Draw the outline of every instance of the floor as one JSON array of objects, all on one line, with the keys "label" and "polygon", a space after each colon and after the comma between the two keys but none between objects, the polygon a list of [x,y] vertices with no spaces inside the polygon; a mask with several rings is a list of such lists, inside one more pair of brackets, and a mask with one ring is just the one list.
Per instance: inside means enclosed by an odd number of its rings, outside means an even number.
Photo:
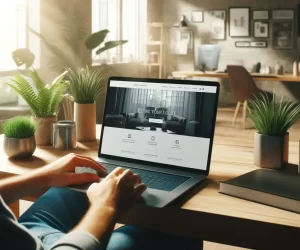
[{"label": "floor", "polygon": [[[247,119],[247,123],[245,131],[242,129],[241,114],[239,116],[234,126],[231,126],[231,122],[234,113],[234,109],[228,108],[230,109],[220,109],[218,112],[215,134],[221,136],[228,137],[228,140],[235,137],[239,137],[239,139],[243,138],[249,140],[253,139],[253,135],[255,131],[252,123],[250,119]],[[241,248],[212,243],[210,242],[204,242],[204,250],[233,250],[244,249]],[[298,132],[300,128],[300,123],[295,124],[290,130],[290,141],[300,141],[300,133]],[[21,201],[21,213],[25,211],[31,204],[31,202]]]}]

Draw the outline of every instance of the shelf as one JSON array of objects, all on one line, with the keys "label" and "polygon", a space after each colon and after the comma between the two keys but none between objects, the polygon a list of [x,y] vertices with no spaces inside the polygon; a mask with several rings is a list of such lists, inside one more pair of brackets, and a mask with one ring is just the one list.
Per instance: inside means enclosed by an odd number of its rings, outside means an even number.
[{"label": "shelf", "polygon": [[164,23],[148,23],[149,26],[154,27],[158,27],[163,28],[164,27]]},{"label": "shelf", "polygon": [[157,63],[149,63],[151,64],[146,63],[146,64],[143,65],[146,66],[161,66],[161,64]]},{"label": "shelf", "polygon": [[146,45],[163,45],[163,42],[159,41],[151,41],[146,43],[148,44]]}]

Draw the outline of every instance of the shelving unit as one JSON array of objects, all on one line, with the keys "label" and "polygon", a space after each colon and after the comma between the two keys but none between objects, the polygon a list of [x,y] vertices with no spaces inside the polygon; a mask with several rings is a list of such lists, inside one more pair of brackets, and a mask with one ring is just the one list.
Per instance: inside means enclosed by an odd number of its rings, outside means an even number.
[{"label": "shelving unit", "polygon": [[[165,53],[164,32],[164,24],[162,23],[148,23],[148,28],[147,33],[148,41],[147,41],[145,46],[146,52],[146,60],[144,64],[143,64],[146,68],[147,73],[147,77],[154,77],[163,78],[163,74],[164,60]],[[158,53],[158,58],[151,57],[151,53],[156,53],[156,56]]]}]

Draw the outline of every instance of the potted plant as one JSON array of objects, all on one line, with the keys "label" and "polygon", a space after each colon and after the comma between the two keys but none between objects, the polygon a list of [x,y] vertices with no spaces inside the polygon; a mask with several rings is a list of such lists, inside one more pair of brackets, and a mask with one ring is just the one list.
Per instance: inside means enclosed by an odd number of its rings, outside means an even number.
[{"label": "potted plant", "polygon": [[4,150],[9,158],[24,158],[31,157],[34,152],[36,148],[36,143],[34,135],[37,127],[35,122],[30,119],[30,117],[15,117],[5,122],[2,126],[2,131],[4,134]]},{"label": "potted plant", "polygon": [[32,84],[27,81],[26,78],[20,75],[15,75],[13,83],[6,83],[13,89],[22,96],[29,106],[32,114],[32,118],[37,124],[37,130],[35,136],[37,145],[51,145],[52,139],[52,130],[53,124],[57,119],[57,111],[58,107],[62,100],[66,85],[63,79],[63,76],[55,80],[51,85],[47,85],[41,80],[36,71],[32,70],[27,70],[29,76],[32,82]]},{"label": "potted plant", "polygon": [[288,129],[300,119],[300,103],[293,101],[284,101],[284,98],[277,100],[274,93],[272,100],[266,94],[262,94],[250,100],[249,101],[250,114],[249,116],[252,120],[257,131],[254,137],[254,161],[255,165],[265,168],[279,169],[288,163],[289,145],[289,136]]},{"label": "potted plant", "polygon": [[94,141],[96,138],[96,102],[99,97],[105,92],[104,80],[106,77],[105,70],[103,67],[96,69],[90,69],[88,67],[75,70],[68,68],[67,70],[68,72],[66,76],[68,80],[68,85],[69,89],[72,99],[75,103],[74,110],[74,118],[76,122],[76,126],[77,140],[80,142],[85,142]]}]

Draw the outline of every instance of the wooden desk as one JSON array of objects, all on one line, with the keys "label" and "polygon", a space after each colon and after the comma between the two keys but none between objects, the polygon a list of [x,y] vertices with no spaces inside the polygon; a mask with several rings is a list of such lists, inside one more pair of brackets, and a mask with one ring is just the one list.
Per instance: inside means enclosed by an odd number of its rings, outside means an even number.
[{"label": "wooden desk", "polygon": [[[172,72],[173,77],[177,78],[196,77],[206,77],[224,79],[228,79],[228,75],[227,73],[207,72],[204,73],[200,71],[174,71],[176,72]],[[300,76],[296,77],[292,75],[275,75],[269,74],[271,75],[265,75],[257,73],[251,73],[252,76],[255,81],[270,81],[275,82],[273,81],[280,82],[299,82],[300,84]]]},{"label": "wooden desk", "polygon": [[[135,206],[120,222],[124,224],[131,224],[170,233],[200,238],[209,241],[255,249],[287,249],[300,248],[300,214],[297,214],[228,196],[219,193],[219,181],[226,180],[256,169],[253,163],[253,140],[233,136],[229,141],[228,137],[215,136],[210,175],[204,188],[196,188],[175,204],[169,207],[161,209],[141,206]],[[1,148],[0,159],[0,172],[1,176],[24,174],[53,161],[70,152],[57,150],[50,147],[39,147],[33,158],[23,161],[9,161]],[[98,142],[80,144],[74,152],[81,153],[95,157],[97,154]],[[290,162],[298,165],[298,142],[290,142]],[[0,145],[3,146],[3,137],[0,135]],[[250,130],[252,139],[253,132]]]}]

